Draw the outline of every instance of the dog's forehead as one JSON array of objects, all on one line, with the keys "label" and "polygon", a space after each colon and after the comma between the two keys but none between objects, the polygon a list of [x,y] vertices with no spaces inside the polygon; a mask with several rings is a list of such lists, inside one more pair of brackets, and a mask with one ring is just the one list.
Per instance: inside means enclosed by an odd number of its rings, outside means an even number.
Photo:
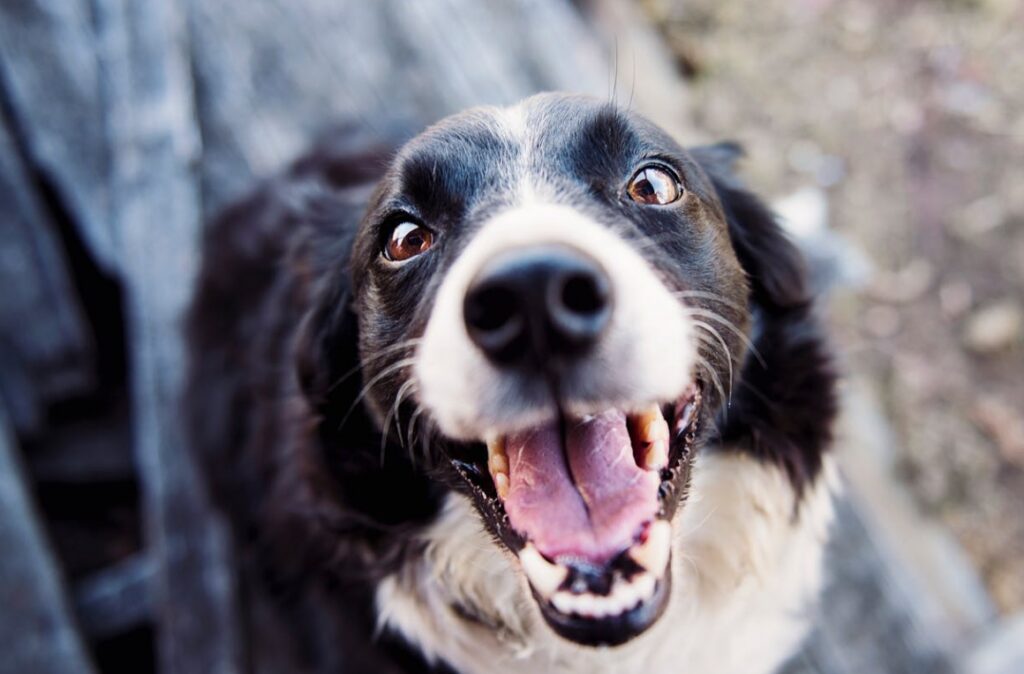
[{"label": "dog's forehead", "polygon": [[606,156],[590,158],[610,160],[663,146],[671,141],[655,127],[609,103],[586,97],[561,94],[541,94],[507,107],[478,107],[449,117],[436,124],[411,142],[399,156],[406,178],[419,177],[425,164],[434,176],[442,169],[471,166],[474,171],[484,171],[489,164],[510,172],[556,173],[573,171],[584,157],[579,156],[586,150],[601,150]]},{"label": "dog's forehead", "polygon": [[644,156],[685,155],[669,136],[647,121],[611,103],[582,96],[562,94],[540,94],[508,107],[479,107],[443,119],[410,142],[399,154],[387,192],[415,205],[422,218],[448,220],[495,205],[539,201],[587,200],[587,193],[599,185],[618,185]]}]

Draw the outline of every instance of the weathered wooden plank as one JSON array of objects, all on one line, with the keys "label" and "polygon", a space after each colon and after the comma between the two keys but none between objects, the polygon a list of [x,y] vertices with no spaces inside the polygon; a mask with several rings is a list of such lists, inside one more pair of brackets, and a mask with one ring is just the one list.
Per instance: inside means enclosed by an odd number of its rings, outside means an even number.
[{"label": "weathered wooden plank", "polygon": [[5,412],[0,406],[0,551],[0,603],[4,607],[0,612],[0,674],[87,674],[94,671],[70,615],[61,579],[24,481],[24,475]]},{"label": "weathered wooden plank", "polygon": [[[0,358],[0,395],[6,402],[13,426],[20,434],[39,430],[45,404],[59,397],[84,390],[92,383],[92,344],[66,270],[66,263],[53,228],[27,171],[5,115],[0,115],[0,215],[0,335],[0,345],[5,353]],[[4,95],[0,81],[0,98]]]},{"label": "weathered wooden plank", "polygon": [[223,0],[217,3],[188,0],[197,96],[204,140],[203,173],[204,202],[208,213],[250,186],[254,175],[267,175],[304,150],[313,137],[336,127],[359,129],[369,139],[403,137],[446,114],[474,105],[508,103],[540,90],[561,89],[608,96],[611,83],[608,52],[568,2],[443,0],[357,2],[352,0]]},{"label": "weathered wooden plank", "polygon": [[151,558],[144,553],[128,558],[81,581],[74,588],[74,608],[78,621],[86,635],[91,639],[103,639],[123,633],[153,618],[154,610],[151,593],[154,582],[156,567]]},{"label": "weathered wooden plank", "polygon": [[1018,613],[994,628],[980,640],[965,657],[965,665],[963,669],[966,674],[1019,674],[1024,671],[1024,613]]},{"label": "weathered wooden plank", "polygon": [[802,652],[786,667],[785,674],[821,671],[831,674],[869,674],[879,672],[890,674],[951,674],[956,671],[956,665],[949,653],[921,621],[908,597],[911,592],[904,577],[880,551],[865,526],[853,503],[844,497],[837,504],[837,516],[826,558],[826,567],[829,580],[814,618],[816,631]]},{"label": "weathered wooden plank", "polygon": [[0,2],[0,81],[34,166],[50,179],[59,196],[72,215],[91,252],[102,267],[110,271],[116,268],[116,243],[112,232],[108,177],[107,130],[103,103],[104,83],[99,54],[102,44],[96,39],[90,2],[83,0],[17,0]]},{"label": "weathered wooden plank", "polygon": [[42,483],[82,484],[100,482],[129,482],[135,478],[136,472],[130,426],[127,414],[117,409],[118,413],[102,418],[85,420],[71,424],[50,428],[26,448],[26,462],[35,480]]},{"label": "weathered wooden plank", "polygon": [[104,27],[107,111],[116,129],[110,147],[112,208],[127,302],[136,453],[142,487],[149,555],[156,566],[151,598],[155,607],[160,671],[169,674],[230,674],[241,670],[228,532],[205,498],[201,480],[184,440],[180,419],[180,392],[185,364],[179,322],[190,295],[197,264],[196,248],[199,225],[199,195],[192,168],[200,150],[194,120],[183,10],[174,0],[154,0],[143,5],[115,0],[100,0],[97,4],[97,22]]}]

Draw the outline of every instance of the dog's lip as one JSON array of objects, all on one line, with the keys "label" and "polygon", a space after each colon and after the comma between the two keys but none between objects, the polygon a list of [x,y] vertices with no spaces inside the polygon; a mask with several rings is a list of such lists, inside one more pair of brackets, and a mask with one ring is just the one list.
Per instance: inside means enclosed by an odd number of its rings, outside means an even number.
[{"label": "dog's lip", "polygon": [[490,509],[489,515],[503,541],[517,557],[525,577],[546,621],[556,633],[578,643],[590,645],[615,645],[625,642],[649,628],[663,612],[670,593],[669,565],[672,515],[685,496],[696,442],[702,387],[700,382],[694,382],[678,400],[661,407],[671,433],[667,463],[659,470],[658,511],[638,532],[633,544],[605,563],[595,564],[585,559],[559,558],[556,562],[542,555],[528,538],[512,527],[500,495],[501,467],[485,462],[454,462],[459,473],[473,487],[479,507]]}]

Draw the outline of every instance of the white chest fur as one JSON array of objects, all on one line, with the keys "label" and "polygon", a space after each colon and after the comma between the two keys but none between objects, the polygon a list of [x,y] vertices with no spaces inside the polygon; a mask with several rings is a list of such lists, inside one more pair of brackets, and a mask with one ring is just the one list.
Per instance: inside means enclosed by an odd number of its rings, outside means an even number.
[{"label": "white chest fur", "polygon": [[[691,496],[674,521],[672,597],[664,615],[649,631],[621,647],[602,649],[580,647],[555,636],[542,619],[515,561],[490,539],[466,497],[451,496],[440,519],[424,533],[425,554],[382,582],[376,595],[380,626],[401,632],[429,658],[442,658],[463,674],[503,672],[619,673],[765,674],[774,670],[798,645],[808,630],[810,615],[822,581],[822,556],[832,512],[833,467],[827,464],[824,476],[808,488],[797,511],[792,487],[780,470],[736,453],[702,455],[695,464]],[[459,605],[486,624],[468,621],[452,607]]]}]

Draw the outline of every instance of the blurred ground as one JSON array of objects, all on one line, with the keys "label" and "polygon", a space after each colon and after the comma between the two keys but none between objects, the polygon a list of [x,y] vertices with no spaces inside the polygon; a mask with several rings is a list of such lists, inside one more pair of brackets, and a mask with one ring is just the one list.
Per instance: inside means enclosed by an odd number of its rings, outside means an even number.
[{"label": "blurred ground", "polygon": [[1024,1],[1020,0],[684,0],[642,0],[690,76],[697,127],[712,137],[736,139],[748,149],[745,176],[761,192],[779,197],[812,185],[826,191],[831,226],[863,250],[874,270],[862,290],[837,296],[831,308],[845,369],[866,376],[885,405],[899,440],[898,472],[923,513],[945,523],[965,548],[1002,612],[1024,610],[1024,79]]}]

